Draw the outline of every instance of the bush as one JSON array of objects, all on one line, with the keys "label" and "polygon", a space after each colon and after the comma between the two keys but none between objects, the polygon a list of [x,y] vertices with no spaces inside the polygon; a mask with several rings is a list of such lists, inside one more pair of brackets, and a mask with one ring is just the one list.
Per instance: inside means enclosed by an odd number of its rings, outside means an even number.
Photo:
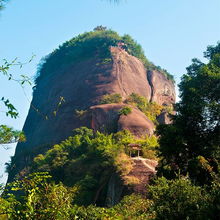
[{"label": "bush", "polygon": [[122,102],[122,98],[120,94],[114,93],[116,94],[108,94],[103,96],[100,102],[100,104],[109,104],[116,103],[120,103]]},{"label": "bush", "polygon": [[135,93],[133,93],[124,101],[128,104],[136,106],[139,110],[143,112],[149,119],[155,123],[157,123],[156,118],[161,113],[164,108],[163,106],[156,104],[158,103],[152,102],[148,102],[148,100],[146,98]]},{"label": "bush", "polygon": [[[51,177],[46,173],[35,173],[28,176],[21,180],[11,183],[8,187],[4,194],[6,199],[4,200],[0,198],[1,203],[0,207],[0,211],[4,213],[7,217],[6,219],[18,220],[33,219],[49,219],[54,220],[69,219],[69,215],[74,193],[60,183],[60,184],[49,183],[48,180]],[[12,194],[10,192],[12,192],[17,190],[16,197]],[[9,190],[8,194],[7,190]]]},{"label": "bush", "polygon": [[182,178],[178,179],[168,180],[163,177],[155,180],[154,185],[149,186],[149,193],[150,197],[154,202],[154,210],[156,213],[156,219],[165,219],[169,220],[184,219],[196,219],[200,220],[204,219],[209,219],[205,212],[208,206],[208,194],[201,187],[193,185],[188,179]]},{"label": "bush", "polygon": [[121,216],[121,219],[136,219],[141,220],[154,219],[154,214],[152,211],[152,207],[153,203],[151,200],[147,199],[140,195],[131,194],[131,195],[126,196],[122,199],[120,203],[113,207],[112,209]]},{"label": "bush", "polygon": [[134,162],[133,164],[133,162],[129,156],[124,153],[121,153],[115,158],[114,163],[115,167],[117,168],[117,172],[119,172],[121,176],[125,176],[126,175],[132,170]]},{"label": "bush", "polygon": [[132,111],[132,109],[130,107],[126,106],[127,107],[123,107],[119,112],[119,115],[127,115],[131,113]]}]

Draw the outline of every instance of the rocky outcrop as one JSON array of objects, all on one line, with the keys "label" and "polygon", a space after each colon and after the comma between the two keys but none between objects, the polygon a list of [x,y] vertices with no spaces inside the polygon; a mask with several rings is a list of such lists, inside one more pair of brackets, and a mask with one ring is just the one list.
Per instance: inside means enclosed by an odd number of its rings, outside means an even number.
[{"label": "rocky outcrop", "polygon": [[146,117],[144,113],[137,109],[132,106],[128,107],[131,108],[131,112],[127,115],[119,115],[119,111],[124,107],[129,105],[121,104],[106,104],[102,105],[93,106],[90,108],[91,112],[91,128],[95,130],[96,131],[106,132],[111,133],[123,130],[128,130],[132,133],[137,137],[141,137],[146,135],[152,135],[154,131],[155,127],[153,123]]},{"label": "rocky outcrop", "polygon": [[[16,162],[15,169],[9,173],[9,181],[11,181],[17,173],[27,165],[27,159],[31,161],[30,154],[34,156],[45,151],[47,147],[60,142],[72,134],[72,130],[81,126],[84,126],[105,132],[114,132],[120,130],[127,129],[139,137],[145,134],[152,134],[154,130],[154,125],[144,114],[137,109],[132,108],[132,113],[126,116],[119,116],[118,113],[123,104],[109,105],[98,105],[103,95],[108,94],[117,93],[121,95],[123,100],[132,93],[135,93],[145,97],[148,100],[164,105],[169,105],[175,101],[175,92],[173,83],[162,74],[156,71],[147,71],[142,62],[135,57],[130,55],[124,50],[118,47],[110,47],[111,59],[103,63],[103,59],[97,55],[78,62],[73,65],[68,65],[65,69],[61,67],[53,72],[43,75],[34,89],[33,98],[29,112],[23,128],[27,141],[23,143],[18,143],[15,154]],[[86,110],[89,112],[82,118],[75,115],[75,109],[82,110]],[[60,105],[61,98],[63,100]]]},{"label": "rocky outcrop", "polygon": [[121,130],[128,130],[132,133],[137,137],[142,137],[147,135],[151,135],[154,133],[155,127],[155,126],[152,121],[149,120],[144,113],[143,114],[140,110],[133,108],[131,113],[127,115],[121,115],[118,121],[118,131]]},{"label": "rocky outcrop", "polygon": [[155,102],[160,105],[162,105],[169,106],[174,104],[175,102],[176,95],[175,92],[174,83],[170,80],[168,80],[166,76],[155,70],[153,71],[148,71],[147,74],[149,83],[151,86],[151,96],[150,101]]},{"label": "rocky outcrop", "polygon": [[146,70],[142,62],[135,57],[130,55],[124,50],[117,47],[111,47],[111,51],[113,60],[113,70],[112,75],[114,79],[111,83],[115,93],[117,93],[121,94],[123,98],[127,98],[130,94],[134,93],[138,94],[147,98],[147,100],[150,100],[151,96],[151,87],[149,84],[146,74]]}]

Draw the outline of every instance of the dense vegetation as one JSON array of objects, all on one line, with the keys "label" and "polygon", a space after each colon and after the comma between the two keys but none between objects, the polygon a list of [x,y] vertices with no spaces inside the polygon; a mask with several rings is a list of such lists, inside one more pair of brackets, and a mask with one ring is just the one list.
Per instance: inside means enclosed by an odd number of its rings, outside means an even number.
[{"label": "dense vegetation", "polygon": [[214,184],[208,189],[199,186],[195,186],[190,180],[182,178],[172,180],[168,180],[163,177],[156,180],[153,185],[149,187],[149,197],[132,194],[123,198],[120,203],[113,207],[109,208],[99,207],[92,205],[86,207],[75,204],[75,200],[79,191],[75,188],[66,187],[62,183],[56,184],[51,181],[51,176],[46,173],[36,173],[24,178],[23,180],[12,183],[8,188],[11,192],[16,191],[22,191],[23,198],[18,199],[12,194],[5,192],[5,198],[0,198],[0,219],[7,219],[20,220],[27,219],[52,220],[75,219],[98,220],[107,219],[111,220],[118,219],[137,219],[141,220],[154,219],[165,219],[169,220],[182,219],[194,219],[196,220],[219,219],[219,210],[220,186],[219,182]]},{"label": "dense vegetation", "polygon": [[128,35],[120,36],[114,31],[99,26],[93,30],[95,31],[88,32],[81,34],[74,38],[66,42],[57,49],[43,59],[39,65],[38,73],[35,81],[36,85],[46,76],[57,71],[63,71],[68,66],[73,65],[86,59],[97,56],[105,61],[106,60],[111,60],[111,56],[109,48],[111,46],[117,46],[117,43],[122,42],[126,43],[126,49],[128,53],[140,59],[148,70],[156,69],[167,76],[169,79],[173,80],[173,76],[169,74],[165,71],[158,67],[157,67],[152,63],[148,61],[144,54],[142,47],[136,42]]},{"label": "dense vegetation", "polygon": [[[74,135],[66,140],[57,145],[54,146],[43,155],[41,154],[34,159],[32,170],[40,172],[49,172],[55,182],[59,184],[60,180],[64,185],[77,188],[77,198],[75,202],[79,204],[87,205],[92,203],[101,204],[105,203],[107,183],[112,174],[116,172],[122,177],[126,176],[132,167],[131,164],[131,160],[126,154],[128,155],[128,143],[140,143],[142,146],[144,154],[153,156],[154,150],[157,145],[157,141],[154,136],[146,138],[142,140],[135,140],[134,136],[128,132],[124,131],[109,135],[97,132],[94,135],[92,130],[82,127],[82,128],[74,130]],[[121,162],[123,156],[123,162]]]},{"label": "dense vegetation", "polygon": [[108,94],[103,96],[100,102],[100,104],[109,104],[116,103],[120,103],[122,102],[122,98],[120,94],[116,93],[112,94]]},{"label": "dense vegetation", "polygon": [[176,109],[178,114],[174,117],[173,125],[161,125],[158,129],[158,133],[160,136],[160,156],[162,157],[160,171],[168,177],[172,177],[180,170],[181,174],[185,175],[188,173],[193,180],[200,184],[209,184],[218,177],[219,180],[220,166],[220,43],[215,47],[208,47],[208,49],[205,53],[205,57],[208,59],[208,63],[206,64],[196,59],[194,59],[192,64],[187,68],[187,74],[183,76],[180,85],[180,93],[181,101],[177,104]]}]

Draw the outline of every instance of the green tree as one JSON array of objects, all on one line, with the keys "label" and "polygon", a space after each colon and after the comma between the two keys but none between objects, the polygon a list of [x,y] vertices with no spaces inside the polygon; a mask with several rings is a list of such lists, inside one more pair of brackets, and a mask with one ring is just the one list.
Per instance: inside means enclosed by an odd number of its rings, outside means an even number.
[{"label": "green tree", "polygon": [[[0,218],[7,216],[6,220],[7,219],[23,219],[49,219],[53,220],[70,219],[69,217],[70,213],[72,200],[73,198],[74,192],[69,189],[61,184],[55,184],[50,182],[50,176],[46,173],[35,173],[26,177],[21,180],[16,181],[8,185],[6,191],[5,189],[4,198],[0,198],[1,203],[0,210]],[[10,192],[12,192],[18,192],[16,197]]]},{"label": "green tree", "polygon": [[216,47],[210,45],[204,55],[208,60],[207,64],[203,63],[197,59],[193,59],[191,64],[187,69],[187,74],[183,75],[180,85],[179,84],[181,101],[176,106],[177,115],[174,118],[174,123],[171,125],[163,125],[159,126],[158,133],[160,136],[160,156],[163,158],[160,164],[164,173],[171,174],[176,172],[180,169],[183,174],[189,173],[191,178],[195,179],[201,183],[205,183],[209,182],[219,174],[220,148],[220,43],[218,43]]},{"label": "green tree", "polygon": [[[22,88],[23,89],[24,84],[27,83],[31,86],[31,81],[29,77],[25,75],[20,75],[18,79],[13,76],[15,75],[10,72],[10,68],[14,66],[17,66],[21,68],[24,65],[31,62],[33,58],[33,55],[32,57],[28,62],[24,63],[18,62],[16,57],[12,62],[8,62],[7,60],[3,60],[3,62],[0,66],[0,73],[1,77],[6,77],[8,81],[12,81],[19,84]],[[14,143],[18,141],[25,141],[25,137],[23,132],[14,129],[5,125],[0,125],[0,145]],[[9,99],[3,96],[0,100],[0,103],[2,103],[2,105],[0,105],[0,112],[6,114],[6,116],[10,116],[12,118],[16,119],[18,116],[18,112],[14,105],[11,103]]]},{"label": "green tree", "polygon": [[183,178],[168,180],[163,177],[155,180],[154,185],[149,186],[149,195],[153,202],[153,208],[156,213],[156,219],[170,220],[181,219],[194,219],[203,220],[210,219],[207,211],[209,204],[209,194],[201,187],[193,185],[190,180]]},{"label": "green tree", "polygon": [[5,125],[0,125],[0,144],[7,144],[14,143],[20,141],[25,141],[25,137],[24,133],[9,127]]}]

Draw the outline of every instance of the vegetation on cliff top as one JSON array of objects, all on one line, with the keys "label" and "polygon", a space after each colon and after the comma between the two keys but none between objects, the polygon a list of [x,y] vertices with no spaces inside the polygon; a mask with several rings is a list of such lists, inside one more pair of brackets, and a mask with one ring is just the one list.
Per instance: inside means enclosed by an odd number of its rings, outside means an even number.
[{"label": "vegetation on cliff top", "polygon": [[120,36],[119,37],[118,33],[109,29],[96,29],[93,31],[84,33],[77,36],[66,42],[60,46],[50,54],[41,60],[41,63],[39,64],[38,71],[35,81],[36,85],[46,76],[50,73],[54,73],[56,71],[60,71],[64,70],[66,66],[74,65],[76,63],[84,60],[91,57],[98,56],[103,59],[111,58],[109,47],[112,46],[116,46],[120,42],[124,42],[126,46],[126,51],[130,54],[140,59],[144,64],[147,70],[157,70],[165,75],[168,79],[173,80],[173,76],[166,71],[156,66],[148,60],[144,54],[142,47],[128,35]]}]

